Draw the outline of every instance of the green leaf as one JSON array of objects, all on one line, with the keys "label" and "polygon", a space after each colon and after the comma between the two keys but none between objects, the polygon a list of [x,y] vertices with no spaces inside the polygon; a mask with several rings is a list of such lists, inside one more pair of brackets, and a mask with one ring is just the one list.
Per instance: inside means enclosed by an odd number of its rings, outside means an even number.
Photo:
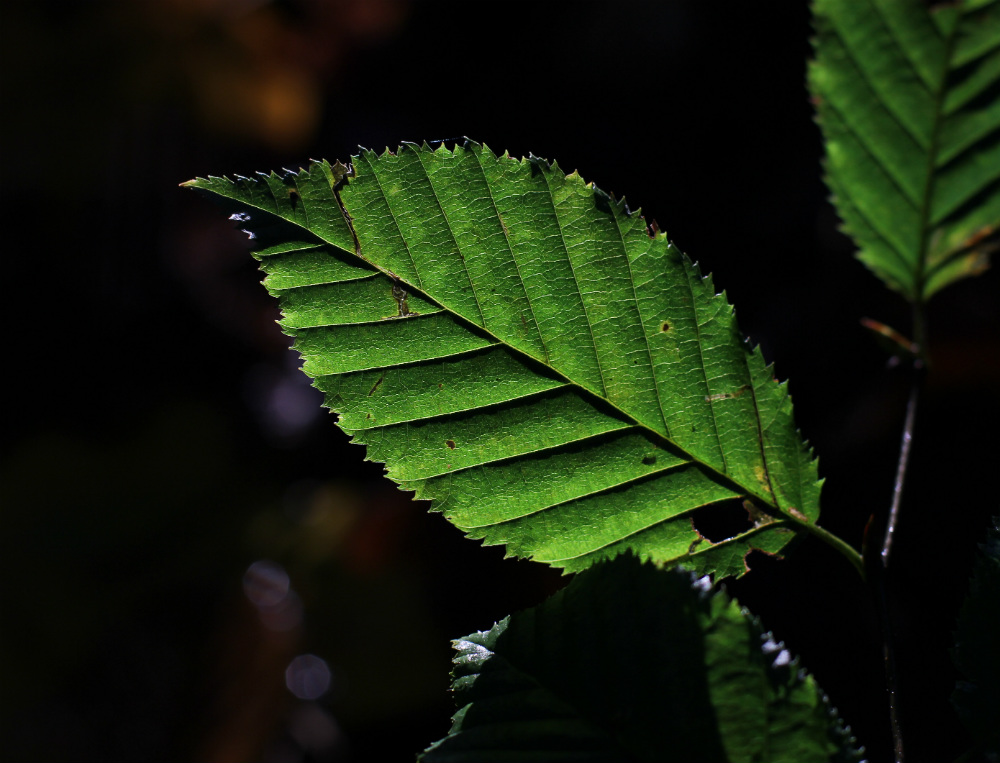
[{"label": "green leaf", "polygon": [[978,744],[991,761],[1000,761],[1000,651],[997,647],[997,639],[1000,632],[1000,517],[995,517],[977,560],[969,592],[960,613],[956,635],[956,647],[953,654],[956,665],[964,676],[953,695],[952,700],[960,716]]},{"label": "green leaf", "polygon": [[710,584],[680,570],[663,570],[624,555],[581,573],[564,589],[536,608],[512,615],[489,630],[455,641],[453,689],[459,709],[449,734],[423,753],[425,763],[462,763],[466,761],[637,761],[699,763],[791,763],[858,759],[848,734],[829,708],[822,692],[791,655],[725,594],[712,592]]},{"label": "green leaf", "polygon": [[809,69],[809,81],[826,144],[827,181],[845,229],[860,248],[858,256],[880,278],[913,302],[922,302],[944,286],[986,269],[1000,223],[1000,0],[929,3],[922,0],[814,0],[816,59]]},{"label": "green leaf", "polygon": [[[474,538],[565,569],[578,570],[628,549],[655,561],[678,561],[722,575],[743,573],[750,548],[777,554],[794,535],[793,527],[816,531],[819,489],[815,461],[794,428],[788,392],[739,333],[732,309],[682,253],[617,200],[543,160],[500,157],[472,142],[453,150],[405,145],[396,154],[361,151],[350,170],[320,162],[296,173],[236,179],[208,178],[186,184],[217,194],[252,235],[268,289],[281,301],[283,324],[343,429],[368,447],[368,458],[387,464],[388,475]],[[692,513],[734,501],[749,500],[754,522],[732,538],[713,544],[693,530]]]}]

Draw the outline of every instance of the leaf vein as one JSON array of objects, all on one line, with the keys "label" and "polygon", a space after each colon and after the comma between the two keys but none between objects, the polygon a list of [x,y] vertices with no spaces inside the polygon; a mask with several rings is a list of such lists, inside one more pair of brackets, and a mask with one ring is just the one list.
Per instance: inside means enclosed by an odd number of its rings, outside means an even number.
[{"label": "leaf vein", "polygon": [[404,238],[397,216],[393,210],[383,186],[373,164],[367,156],[365,158],[369,165],[372,176],[385,203],[391,219],[410,261],[412,269],[417,281],[417,287],[423,290],[422,280],[419,271],[413,258],[412,252],[409,245]]},{"label": "leaf vein", "polygon": [[520,265],[514,253],[506,227],[503,223],[488,179],[479,154],[471,151],[476,160],[476,165],[479,169],[485,186],[489,194],[490,202],[504,236],[505,246],[515,267],[520,285],[530,312],[535,331],[539,338],[546,363],[550,361],[550,355],[533,307],[521,272]]},{"label": "leaf vein", "polygon": [[559,213],[549,176],[550,169],[542,169],[548,191],[547,198],[550,204],[560,235],[560,242],[570,268],[591,339],[591,345],[594,351],[594,357],[601,382],[601,395],[604,399],[608,399],[608,390],[604,372],[593,329],[593,324],[588,310],[587,301],[584,296],[569,247],[566,241],[563,222]]},{"label": "leaf vein", "polygon": [[455,235],[454,230],[447,212],[441,202],[440,196],[424,164],[422,152],[418,149],[414,149],[417,158],[428,184],[432,191],[435,203],[443,218],[450,237],[460,261],[462,269],[470,286],[474,300],[482,322],[481,326],[486,327],[486,319],[475,283],[469,270],[467,262]]},{"label": "leaf vein", "polygon": [[621,229],[618,210],[614,209],[612,214],[621,244],[622,255],[628,268],[630,285],[632,293],[632,301],[638,318],[648,365],[648,381],[655,394],[665,435],[669,438],[670,434],[660,392],[659,386],[656,381],[651,350],[648,336],[639,304],[632,264],[629,258],[627,245]]},{"label": "leaf vein", "polygon": [[[472,530],[494,528],[551,510],[559,508],[570,504],[624,488],[635,483],[650,481],[680,470],[693,467],[697,469],[693,461],[686,461],[639,475],[569,498],[533,509],[517,516],[505,517],[502,521],[476,525],[466,524],[461,525],[461,530]],[[521,456],[510,460],[513,463],[527,456]],[[718,501],[729,500],[739,495],[733,495]]]},{"label": "leaf vein", "polygon": [[[886,100],[876,87],[874,82],[867,69],[862,63],[858,53],[842,33],[834,27],[831,32],[839,40],[859,79],[867,88],[873,97],[872,101],[902,130],[923,150],[927,150],[924,139],[914,133],[912,129]],[[907,67],[911,69],[923,87],[932,98],[935,92],[932,84],[925,82],[923,78],[896,37],[894,30],[886,23],[880,11],[876,7],[874,12],[879,18],[882,26],[893,43]],[[872,0],[867,0],[870,6],[874,7]]]}]

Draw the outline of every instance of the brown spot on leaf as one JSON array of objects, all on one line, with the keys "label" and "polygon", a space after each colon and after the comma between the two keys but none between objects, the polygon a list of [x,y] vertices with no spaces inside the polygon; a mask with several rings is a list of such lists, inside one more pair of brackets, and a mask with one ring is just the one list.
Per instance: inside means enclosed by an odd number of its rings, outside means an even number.
[{"label": "brown spot on leaf", "polygon": [[454,440],[449,439],[445,441],[448,448],[453,450],[456,448],[456,444]]},{"label": "brown spot on leaf", "polygon": [[721,400],[738,398],[742,395],[749,389],[749,385],[744,385],[732,392],[720,393],[709,395],[705,397],[705,402],[712,402]]},{"label": "brown spot on leaf", "polygon": [[743,506],[747,513],[750,520],[755,528],[774,522],[774,518],[761,509],[750,500],[743,500]]},{"label": "brown spot on leaf", "polygon": [[669,332],[672,328],[670,324],[666,321],[663,321],[661,325],[660,332],[665,333]]},{"label": "brown spot on leaf", "polygon": [[772,493],[770,485],[770,481],[767,473],[762,465],[758,464],[753,467],[754,475],[766,492],[770,494]]},{"label": "brown spot on leaf", "polygon": [[807,522],[811,521],[805,515],[793,507],[788,507],[787,510],[788,513],[801,521]]},{"label": "brown spot on leaf", "polygon": [[408,293],[399,282],[393,284],[391,291],[392,296],[396,302],[398,311],[397,315],[391,317],[398,318],[405,318],[419,315],[418,313],[410,311],[407,301]]},{"label": "brown spot on leaf", "polygon": [[993,234],[998,231],[995,225],[987,225],[975,231],[962,245],[962,248],[969,248],[974,247]]}]

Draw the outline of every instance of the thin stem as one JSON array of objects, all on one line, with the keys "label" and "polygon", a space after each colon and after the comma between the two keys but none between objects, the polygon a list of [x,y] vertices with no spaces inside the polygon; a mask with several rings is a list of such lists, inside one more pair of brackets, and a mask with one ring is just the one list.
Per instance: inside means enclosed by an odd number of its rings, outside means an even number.
[{"label": "thin stem", "polygon": [[821,540],[843,555],[853,565],[860,575],[863,581],[867,578],[863,559],[860,553],[838,536],[815,524],[805,521],[797,521],[793,519],[789,522],[794,524],[795,529],[807,532]]},{"label": "thin stem", "polygon": [[898,684],[892,623],[887,585],[887,578],[894,537],[898,524],[903,493],[910,460],[916,413],[925,362],[925,327],[923,305],[919,300],[914,305],[913,317],[914,343],[917,348],[917,357],[913,360],[911,384],[905,417],[892,499],[880,556],[880,564],[872,578],[875,597],[875,606],[878,611],[882,634],[886,681],[889,703],[890,725],[894,743],[894,763],[905,763],[900,717],[901,713],[898,698]]},{"label": "thin stem", "polygon": [[904,754],[900,720],[900,711],[898,701],[898,684],[892,627],[886,590],[885,571],[884,566],[873,575],[876,599],[875,604],[878,611],[883,640],[883,656],[885,665],[886,685],[889,702],[890,726],[893,739],[894,759],[895,763],[904,763],[905,758]]},{"label": "thin stem", "polygon": [[881,552],[882,567],[888,567],[895,532],[898,521],[902,495],[909,462],[920,384],[916,377],[911,386],[904,425],[891,506]]}]

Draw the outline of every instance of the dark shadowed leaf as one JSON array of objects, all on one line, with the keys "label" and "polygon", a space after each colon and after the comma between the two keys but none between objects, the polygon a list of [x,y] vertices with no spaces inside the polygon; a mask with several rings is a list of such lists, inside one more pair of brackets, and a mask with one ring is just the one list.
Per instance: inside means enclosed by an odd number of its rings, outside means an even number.
[{"label": "dark shadowed leaf", "polygon": [[964,677],[951,698],[961,718],[991,761],[1000,761],[1000,649],[997,644],[1000,637],[1000,517],[995,517],[978,557],[969,593],[960,612],[954,654],[955,663]]},{"label": "dark shadowed leaf", "polygon": [[795,763],[858,760],[849,736],[830,709],[822,692],[791,655],[725,594],[713,592],[709,583],[680,570],[663,570],[625,555],[582,572],[564,589],[538,607],[508,617],[493,628],[457,641],[453,687],[459,708],[449,735],[427,750],[422,759],[428,763],[471,763],[475,761],[634,761],[700,763]]},{"label": "dark shadowed leaf", "polygon": [[981,272],[996,246],[1000,212],[1000,1],[934,2],[922,0],[815,0],[816,60],[810,67],[809,82],[826,142],[826,178],[845,229],[859,247],[859,258],[884,281],[912,301],[919,303],[953,281]]}]

